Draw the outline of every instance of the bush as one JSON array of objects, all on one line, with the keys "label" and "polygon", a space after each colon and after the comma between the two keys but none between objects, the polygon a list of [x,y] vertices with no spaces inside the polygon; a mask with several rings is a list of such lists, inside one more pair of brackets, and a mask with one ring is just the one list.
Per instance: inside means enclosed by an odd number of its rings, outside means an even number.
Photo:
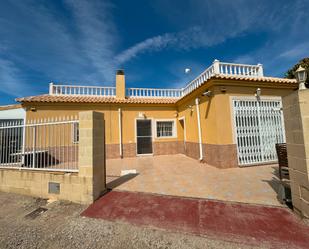
[{"label": "bush", "polygon": [[309,76],[308,78],[309,72],[309,58],[303,58],[303,59],[299,61],[299,62],[286,72],[285,77],[290,79],[294,79],[295,77],[295,72],[298,68],[300,65],[304,68],[306,69],[307,73],[306,86],[309,87]]}]

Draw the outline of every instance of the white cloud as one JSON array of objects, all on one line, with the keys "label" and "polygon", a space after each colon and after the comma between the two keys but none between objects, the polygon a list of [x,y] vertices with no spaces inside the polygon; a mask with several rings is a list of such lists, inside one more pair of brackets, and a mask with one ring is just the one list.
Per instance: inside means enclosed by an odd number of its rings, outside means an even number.
[{"label": "white cloud", "polygon": [[[208,1],[198,0],[187,3],[182,6],[180,3],[175,9],[173,3],[166,1],[160,2],[155,6],[160,9],[157,11],[170,22],[181,27],[182,31],[171,33],[167,33],[148,38],[119,53],[116,57],[116,61],[120,63],[124,63],[143,53],[157,51],[164,49],[188,50],[203,47],[210,47],[221,43],[227,40],[241,35],[247,32],[256,32],[260,31],[273,33],[273,35],[280,34],[285,31],[286,39],[291,38],[284,29],[288,29],[291,32],[295,33],[299,32],[299,28],[298,24],[303,21],[305,12],[301,11],[304,7],[305,1],[300,0],[289,3],[280,3],[264,1],[254,1],[238,0],[232,1],[228,0],[218,1],[214,0]],[[254,60],[248,56],[236,59],[245,59],[244,63]],[[184,13],[190,13],[188,16]]]},{"label": "white cloud", "polygon": [[281,53],[278,57],[282,57],[288,59],[299,59],[303,56],[305,55],[309,56],[309,42],[304,42],[306,43],[296,44],[290,49]]},{"label": "white cloud", "polygon": [[[11,90],[14,85],[18,91],[20,85],[28,84],[29,87],[25,87],[24,95],[34,94],[40,92],[46,92],[47,87],[46,80],[63,83],[86,84],[112,84],[114,73],[114,49],[117,44],[117,33],[110,14],[110,5],[96,1],[68,1],[62,7],[65,11],[59,11],[52,1],[43,3],[32,0],[23,1],[9,1],[0,7],[0,59],[2,53],[7,62],[2,61],[2,68],[10,66],[10,70],[0,79],[6,79],[10,84],[3,81],[1,85],[6,84]],[[35,85],[35,92],[31,91],[31,85]],[[13,95],[14,91],[9,90],[8,94]]]},{"label": "white cloud", "polygon": [[[227,39],[232,38],[249,29],[254,21],[254,17],[259,14],[252,11],[250,15],[239,11],[239,8],[235,8],[234,3],[223,7],[229,9],[229,12],[234,13],[227,16],[219,16],[223,6],[214,3],[216,6],[212,9],[208,8],[205,12],[194,13],[193,16],[200,15],[200,17],[207,16],[208,13],[209,22],[204,22],[198,25],[193,25],[189,22],[191,26],[181,31],[172,33],[167,33],[149,38],[136,44],[117,55],[116,60],[117,62],[122,63],[126,62],[140,54],[149,51],[158,51],[167,48],[186,50],[202,47],[209,47],[223,42]],[[216,19],[212,19],[213,14],[212,11],[220,10]],[[196,10],[203,9],[204,3],[201,7]],[[218,9],[214,8],[218,6]]]},{"label": "white cloud", "polygon": [[[168,24],[169,31],[140,41],[119,53],[118,48],[120,38],[112,15],[114,7],[106,1],[64,0],[65,4],[56,4],[52,1],[40,2],[34,0],[8,1],[0,7],[0,48],[1,68],[0,83],[6,93],[12,94],[23,88],[23,94],[35,94],[29,90],[34,83],[37,92],[47,88],[47,84],[40,84],[42,79],[51,81],[90,84],[97,83],[101,85],[108,84],[113,80],[115,68],[144,53],[161,51],[165,49],[188,50],[203,47],[210,47],[235,37],[252,32],[262,32],[269,33],[276,40],[262,46],[257,50],[238,57],[236,62],[255,63],[260,62],[280,70],[289,62],[296,60],[308,51],[308,44],[309,30],[304,28],[309,25],[309,19],[306,14],[306,0],[301,0],[278,2],[263,0],[256,1],[234,0],[187,1],[176,5],[173,1],[152,1],[158,13],[160,19],[164,19]],[[59,5],[65,11],[58,11]]]},{"label": "white cloud", "polygon": [[138,43],[131,47],[125,50],[116,56],[116,62],[119,63],[123,63],[133,58],[138,54],[143,52],[146,51],[152,50],[153,51],[162,49],[173,44],[177,41],[177,35],[176,35],[172,33],[168,33],[161,35],[150,38],[147,39],[139,43]]},{"label": "white cloud", "polygon": [[80,38],[79,42],[82,48],[82,52],[89,58],[92,64],[101,75],[103,80],[110,80],[114,74],[115,66],[113,62],[114,52],[117,41],[117,32],[110,13],[112,6],[106,2],[79,0],[66,0],[67,5],[69,6],[73,13],[77,27],[80,33]]}]

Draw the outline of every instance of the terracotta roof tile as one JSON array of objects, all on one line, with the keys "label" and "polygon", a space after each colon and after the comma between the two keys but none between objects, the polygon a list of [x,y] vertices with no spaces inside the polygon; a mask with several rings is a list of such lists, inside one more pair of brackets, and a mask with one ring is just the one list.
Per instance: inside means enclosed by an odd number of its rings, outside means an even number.
[{"label": "terracotta roof tile", "polygon": [[[34,102],[57,103],[104,103],[127,104],[174,104],[180,99],[178,98],[134,98],[118,99],[114,97],[91,96],[73,95],[50,95],[47,94],[43,95],[33,96],[21,98],[16,99],[16,101],[21,102]],[[248,77],[233,75],[229,75],[219,74],[212,77],[206,81],[213,79],[220,79],[233,80],[246,81],[259,82],[278,83],[295,85],[296,88],[299,85],[295,79],[290,79],[271,77]],[[202,85],[206,83],[205,81]]]},{"label": "terracotta roof tile", "polygon": [[107,103],[124,104],[122,103],[129,104],[175,104],[177,100],[176,98],[134,98],[118,99],[114,97],[89,96],[83,96],[61,95],[49,95],[48,94],[44,95],[33,96],[21,98],[16,99],[16,101],[21,102],[33,102],[56,103],[92,103]]},{"label": "terracotta roof tile", "polygon": [[8,110],[22,108],[21,104],[14,104],[10,105],[0,106],[0,110]]},{"label": "terracotta roof tile", "polygon": [[211,79],[228,79],[246,81],[264,82],[277,83],[297,84],[296,85],[298,84],[296,80],[297,79],[291,79],[272,77],[243,77],[245,76],[230,75],[219,74],[212,76]]}]

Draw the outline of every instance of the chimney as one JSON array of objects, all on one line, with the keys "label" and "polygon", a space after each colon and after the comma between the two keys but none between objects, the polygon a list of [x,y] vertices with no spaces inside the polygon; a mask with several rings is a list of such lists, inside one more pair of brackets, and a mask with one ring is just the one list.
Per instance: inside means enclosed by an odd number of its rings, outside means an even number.
[{"label": "chimney", "polygon": [[126,95],[126,91],[125,80],[124,70],[120,69],[122,70],[117,70],[116,77],[116,98],[121,99],[125,99]]}]

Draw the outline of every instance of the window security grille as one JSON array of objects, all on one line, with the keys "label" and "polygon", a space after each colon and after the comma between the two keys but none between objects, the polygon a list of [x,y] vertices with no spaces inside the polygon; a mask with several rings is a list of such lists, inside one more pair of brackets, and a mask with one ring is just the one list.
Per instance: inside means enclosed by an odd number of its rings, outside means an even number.
[{"label": "window security grille", "polygon": [[281,110],[282,106],[281,100],[259,100],[261,101],[245,99],[243,100],[233,100],[234,120],[238,154],[238,160],[240,165],[246,165],[264,163],[268,163],[277,161],[277,158],[275,146],[276,143],[285,143],[285,133],[283,121],[283,115]]},{"label": "window security grille", "polygon": [[172,137],[173,135],[174,122],[172,121],[157,121],[157,137]]}]

